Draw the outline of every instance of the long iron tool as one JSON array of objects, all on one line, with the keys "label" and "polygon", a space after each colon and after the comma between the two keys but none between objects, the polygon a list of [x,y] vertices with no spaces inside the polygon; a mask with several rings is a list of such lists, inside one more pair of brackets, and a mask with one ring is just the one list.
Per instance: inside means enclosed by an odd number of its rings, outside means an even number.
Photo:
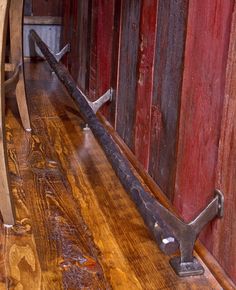
[{"label": "long iron tool", "polygon": [[194,244],[199,234],[203,227],[216,217],[222,217],[223,213],[223,196],[221,192],[217,190],[214,198],[206,208],[190,223],[186,223],[179,218],[167,209],[148,192],[143,187],[138,179],[133,173],[127,160],[123,155],[118,147],[96,116],[93,110],[78,88],[75,82],[64,65],[58,62],[47,46],[41,39],[33,29],[30,33],[32,38],[38,46],[47,61],[60,80],[64,85],[70,95],[78,106],[81,115],[92,131],[105,153],[113,168],[127,192],[128,192],[135,203],[146,224],[154,235],[162,250],[168,254],[174,254],[178,245],[180,250],[180,257],[175,257],[170,260],[170,264],[178,275],[182,276],[199,275],[204,273],[204,269],[199,262],[193,255]]}]

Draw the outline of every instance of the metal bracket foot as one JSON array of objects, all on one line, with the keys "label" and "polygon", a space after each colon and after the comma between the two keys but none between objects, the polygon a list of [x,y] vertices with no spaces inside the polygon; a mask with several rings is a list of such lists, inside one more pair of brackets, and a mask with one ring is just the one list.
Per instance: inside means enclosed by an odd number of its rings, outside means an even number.
[{"label": "metal bracket foot", "polygon": [[59,62],[66,53],[70,52],[70,45],[69,43],[63,47],[60,52],[56,53],[55,53],[50,50],[53,55],[58,62]]},{"label": "metal bracket foot", "polygon": [[[57,53],[53,52],[48,46],[48,48],[53,56],[54,56],[58,63],[66,53],[70,52],[70,50],[71,48],[69,43],[68,43]],[[29,42],[30,56],[39,57],[37,58],[43,59],[43,57],[39,55],[38,51],[37,53],[35,42],[32,39],[30,35],[29,36]]]},{"label": "metal bracket foot", "polygon": [[[59,62],[60,62],[63,57],[66,53],[70,52],[70,45],[69,43],[63,47],[58,53],[54,53],[54,52],[50,50],[53,55],[58,63]],[[52,69],[51,73],[54,75],[55,73]]]},{"label": "metal bracket foot", "polygon": [[[95,101],[93,102],[89,100],[88,99],[84,93],[80,90],[81,93],[84,97],[95,114],[96,114],[99,109],[106,103],[112,100],[113,93],[113,89],[111,88],[108,90],[107,90],[105,94],[104,94],[99,98]],[[87,123],[83,129],[85,131],[86,131],[90,130],[88,126],[88,124]]]},{"label": "metal bracket foot", "polygon": [[175,257],[170,260],[170,263],[176,274],[177,274],[181,277],[193,276],[200,275],[204,274],[204,269],[197,259],[194,257],[192,262],[181,262],[181,258],[179,257]]},{"label": "metal bracket foot", "polygon": [[106,93],[105,93],[95,101],[93,102],[89,100],[88,99],[83,93],[83,95],[86,100],[91,108],[95,114],[96,114],[99,109],[107,102],[112,100],[113,93],[113,89],[112,88],[108,90],[107,89]]},{"label": "metal bracket foot", "polygon": [[204,269],[193,255],[193,251],[195,242],[199,235],[202,229],[211,221],[216,217],[221,218],[223,215],[224,198],[222,193],[217,189],[215,192],[215,197],[209,204],[193,221],[189,223],[185,223],[163,207],[159,207],[159,213],[161,217],[165,224],[166,228],[160,227],[156,221],[154,233],[160,247],[163,252],[169,255],[175,253],[179,244],[180,253],[180,257],[171,258],[170,263],[173,268],[178,275],[181,276],[200,275],[204,273]]}]

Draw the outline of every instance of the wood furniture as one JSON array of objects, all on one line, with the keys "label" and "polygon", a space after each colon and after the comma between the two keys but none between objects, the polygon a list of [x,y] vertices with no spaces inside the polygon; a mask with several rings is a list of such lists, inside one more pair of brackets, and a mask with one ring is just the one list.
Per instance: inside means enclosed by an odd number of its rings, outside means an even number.
[{"label": "wood furniture", "polygon": [[[26,98],[23,61],[22,44],[22,24],[23,0],[0,0],[0,56],[1,60],[0,64],[1,68],[0,79],[0,154],[0,178],[1,182],[0,191],[0,208],[4,224],[7,225],[13,225],[15,222],[15,215],[9,183],[8,170],[7,154],[5,130],[5,93],[15,88],[17,102],[20,115],[23,126],[26,131],[31,131],[30,122]],[[5,64],[6,43],[8,20],[9,18],[10,44],[10,63]],[[12,75],[9,80],[5,80],[5,71]]]}]

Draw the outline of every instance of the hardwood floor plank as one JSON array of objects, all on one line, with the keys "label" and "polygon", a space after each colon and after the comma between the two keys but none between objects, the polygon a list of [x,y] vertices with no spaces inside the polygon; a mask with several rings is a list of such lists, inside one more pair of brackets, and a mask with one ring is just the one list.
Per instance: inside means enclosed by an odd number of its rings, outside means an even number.
[{"label": "hardwood floor plank", "polygon": [[41,289],[41,269],[35,243],[34,236],[32,232],[32,221],[26,195],[26,191],[24,190],[23,181],[20,170],[14,142],[13,132],[8,123],[7,127],[8,155],[11,184],[11,188],[13,193],[16,209],[17,221],[17,225],[12,228],[3,228],[2,234],[4,237],[3,247],[6,279],[5,289]]},{"label": "hardwood floor plank", "polygon": [[97,251],[89,236],[88,230],[79,213],[80,211],[70,193],[70,188],[59,167],[49,143],[45,128],[42,120],[38,120],[32,123],[34,129],[27,150],[22,152],[22,159],[26,160],[25,168],[21,172],[24,179],[24,187],[31,193],[26,200],[31,209],[31,214],[33,218],[32,226],[42,271],[42,279],[45,285],[50,285],[50,289],[72,289],[88,287],[96,289],[100,288],[105,289],[107,284],[103,277],[102,268],[93,256],[96,255]]},{"label": "hardwood floor plank", "polygon": [[[210,289],[207,280],[198,277],[186,279],[184,284],[169,268],[167,277],[165,274],[168,263],[168,257],[162,255],[146,228],[132,202],[124,191],[115,175],[109,167],[102,151],[96,143],[91,133],[85,133],[85,139],[83,148],[77,152],[77,156],[71,156],[72,150],[68,150],[64,147],[64,152],[59,151],[60,161],[66,170],[68,179],[72,185],[73,189],[77,187],[82,188],[83,194],[81,194],[79,189],[75,190],[75,194],[80,202],[82,209],[82,213],[86,221],[93,233],[94,239],[99,245],[100,251],[104,243],[106,248],[108,243],[107,236],[109,237],[109,243],[114,238],[118,248],[117,250],[112,242],[113,252],[113,258],[119,256],[116,252],[121,251],[123,257],[132,272],[124,272],[129,278],[133,272],[142,289],[183,289],[190,289],[193,281],[203,289]],[[54,140],[60,139],[59,143],[70,144],[62,133],[62,125],[58,124],[53,127],[57,129],[57,133],[52,130],[50,136],[54,136]],[[71,130],[69,122],[62,122],[68,129],[72,138],[71,145],[75,148],[79,148],[79,140],[76,145],[77,130]],[[101,236],[100,227],[102,223],[107,225],[108,223],[109,228],[104,229]],[[107,257],[102,256],[102,265],[107,264]],[[73,162],[68,162],[70,155],[72,160],[78,160],[77,163]],[[98,226],[93,223],[98,220]],[[215,285],[213,289],[217,289],[217,282]],[[104,238],[105,229],[108,231]],[[100,161],[102,155],[104,160]],[[124,285],[121,289],[125,289]],[[55,121],[50,120],[50,123]],[[107,269],[109,270],[109,263]]]}]

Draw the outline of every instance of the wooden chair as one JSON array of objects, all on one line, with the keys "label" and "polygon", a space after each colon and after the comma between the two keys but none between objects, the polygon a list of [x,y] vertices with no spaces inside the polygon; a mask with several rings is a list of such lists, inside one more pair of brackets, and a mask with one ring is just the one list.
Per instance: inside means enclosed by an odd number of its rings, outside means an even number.
[{"label": "wooden chair", "polygon": [[[2,215],[3,221],[5,225],[14,225],[15,221],[15,211],[12,200],[12,196],[9,184],[8,169],[5,127],[5,93],[13,88],[15,89],[17,102],[20,115],[23,126],[26,131],[31,131],[30,121],[29,116],[26,98],[23,59],[22,36],[23,4],[24,0],[0,0],[0,65],[1,69],[0,78],[0,210]],[[10,63],[5,64],[6,40],[8,21],[9,19],[10,43]],[[5,71],[12,73],[11,78],[5,81]]]}]

